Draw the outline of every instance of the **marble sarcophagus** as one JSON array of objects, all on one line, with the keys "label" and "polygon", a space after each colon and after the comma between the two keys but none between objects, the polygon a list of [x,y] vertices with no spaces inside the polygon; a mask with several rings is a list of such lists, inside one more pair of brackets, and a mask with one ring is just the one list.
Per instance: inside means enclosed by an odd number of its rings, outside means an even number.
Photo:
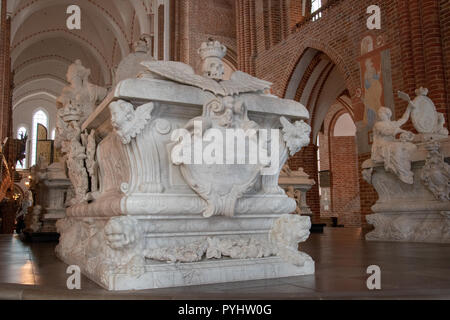
[{"label": "marble sarcophagus", "polygon": [[[136,77],[121,81],[84,122],[76,119],[73,102],[61,110],[61,132],[64,136],[67,164],[76,194],[65,218],[56,223],[61,236],[56,253],[67,264],[78,265],[85,275],[109,290],[143,289],[294,276],[314,273],[314,261],[306,254],[298,251],[298,244],[309,237],[310,217],[287,214],[296,210],[296,204],[278,185],[279,173],[287,158],[309,143],[310,128],[303,120],[308,118],[308,111],[299,103],[278,98],[269,93],[270,84],[239,71],[234,73],[230,80],[222,80],[223,70],[221,59],[225,49],[220,43],[211,41],[203,45],[199,50],[203,63],[203,75],[198,75],[187,65],[175,62],[149,61],[143,63],[147,71]],[[230,141],[236,142],[236,154],[230,162],[220,163],[221,155],[226,159]],[[239,136],[228,136],[230,132],[245,132],[245,149],[239,149]],[[205,141],[219,142],[221,137],[227,142],[215,144],[212,153]],[[258,162],[250,161],[258,150]],[[251,140],[259,148],[250,149]]]}]

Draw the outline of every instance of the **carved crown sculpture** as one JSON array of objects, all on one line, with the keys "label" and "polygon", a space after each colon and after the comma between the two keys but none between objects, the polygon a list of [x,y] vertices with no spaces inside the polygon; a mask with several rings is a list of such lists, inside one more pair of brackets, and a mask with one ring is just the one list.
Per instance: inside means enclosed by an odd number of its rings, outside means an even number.
[{"label": "carved crown sculpture", "polygon": [[225,55],[227,50],[225,46],[220,43],[220,42],[209,39],[209,42],[203,42],[201,46],[198,50],[198,52],[202,60],[202,69],[201,69],[203,76],[204,76],[217,81],[223,80],[224,70],[224,65],[222,60]]},{"label": "carved crown sculpture", "polygon": [[208,42],[203,42],[198,50],[198,54],[199,54],[202,60],[204,60],[207,58],[211,57],[215,57],[219,59],[223,59],[224,58],[226,54],[227,48],[218,41],[214,41],[213,39],[208,39]]}]

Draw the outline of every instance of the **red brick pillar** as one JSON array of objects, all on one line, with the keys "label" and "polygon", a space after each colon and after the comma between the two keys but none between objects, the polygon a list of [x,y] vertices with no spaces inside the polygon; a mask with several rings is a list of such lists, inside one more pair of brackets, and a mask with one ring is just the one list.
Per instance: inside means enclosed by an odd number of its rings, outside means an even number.
[{"label": "red brick pillar", "polygon": [[450,88],[446,88],[445,79],[445,73],[441,33],[439,17],[439,0],[422,0],[422,16],[423,38],[423,49],[425,61],[425,70],[426,86],[430,91],[429,96],[435,104],[438,112],[443,112],[447,118],[446,97],[447,92]]},{"label": "red brick pillar", "polygon": [[256,54],[257,43],[256,38],[256,15],[255,0],[236,0],[236,30],[238,58],[238,66],[240,70],[255,75],[255,65],[254,61]]},{"label": "red brick pillar", "polygon": [[0,118],[1,140],[10,135],[11,129],[11,115],[12,111],[11,100],[12,90],[10,50],[10,40],[11,20],[7,13],[7,1],[3,0],[1,3],[1,13],[0,22],[1,26],[0,35]]},{"label": "red brick pillar", "polygon": [[295,29],[297,23],[301,23],[304,19],[305,13],[302,12],[303,8],[302,9],[303,5],[302,1],[290,1],[289,4],[289,10],[288,8],[289,14],[289,26],[290,32]]},{"label": "red brick pillar", "polygon": [[[446,100],[450,90],[446,84],[444,57],[443,39],[446,35],[441,33],[440,8],[440,4],[439,0],[399,0],[399,33],[402,52],[403,88],[400,89],[413,96],[415,89],[422,86],[429,88],[429,96],[434,102],[438,111],[443,113],[448,121],[448,108],[446,108]],[[407,106],[396,97],[396,116],[399,117]],[[407,126],[406,129],[412,129]]]}]

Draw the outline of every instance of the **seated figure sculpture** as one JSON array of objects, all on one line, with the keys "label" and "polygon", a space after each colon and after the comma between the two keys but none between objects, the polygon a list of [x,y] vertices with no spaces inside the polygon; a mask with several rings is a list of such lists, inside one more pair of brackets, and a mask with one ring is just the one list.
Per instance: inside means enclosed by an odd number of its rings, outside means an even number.
[{"label": "seated figure sculpture", "polygon": [[[411,170],[411,154],[418,148],[411,142],[415,136],[410,132],[400,128],[409,118],[410,111],[409,107],[401,119],[397,121],[391,121],[392,112],[389,108],[381,107],[378,112],[379,121],[375,123],[373,131],[374,133],[371,159],[376,163],[384,163],[385,170],[393,173],[397,175],[402,182],[409,184],[413,184],[413,173]],[[400,133],[400,139],[395,138]]]},{"label": "seated figure sculpture", "polygon": [[[408,102],[408,107],[401,119],[397,121],[390,121],[391,111],[383,107],[379,109],[379,121],[374,124],[374,139],[371,158],[362,164],[362,173],[365,180],[374,187],[378,195],[378,199],[371,209],[374,214],[366,215],[367,223],[374,226],[374,230],[366,234],[366,239],[372,241],[403,241],[445,243],[450,243],[450,231],[448,217],[445,213],[450,210],[450,168],[448,161],[450,154],[450,141],[443,114],[437,112],[433,101],[427,97],[428,90],[420,87],[416,92],[416,96],[412,101],[406,93],[399,92],[399,97]],[[413,134],[400,128],[410,117],[417,134]]]}]

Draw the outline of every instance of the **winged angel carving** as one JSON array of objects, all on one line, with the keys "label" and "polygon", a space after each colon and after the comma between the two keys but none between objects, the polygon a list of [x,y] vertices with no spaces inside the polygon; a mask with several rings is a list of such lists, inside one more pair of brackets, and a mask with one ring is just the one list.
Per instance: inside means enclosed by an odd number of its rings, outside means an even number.
[{"label": "winged angel carving", "polygon": [[260,92],[262,93],[270,88],[272,84],[271,83],[254,77],[246,73],[239,71],[233,73],[230,80],[216,80],[195,74],[194,70],[189,66],[178,62],[164,61],[146,61],[141,63],[152,72],[158,75],[176,82],[197,87],[203,90],[212,92],[213,94],[222,96],[237,95],[241,93],[252,92]]},{"label": "winged angel carving", "polygon": [[135,109],[132,104],[123,100],[119,100],[111,103],[109,106],[111,113],[111,123],[116,132],[121,139],[123,144],[127,144],[140,133],[151,119],[151,114],[154,107],[154,103],[147,103],[140,106]]}]

